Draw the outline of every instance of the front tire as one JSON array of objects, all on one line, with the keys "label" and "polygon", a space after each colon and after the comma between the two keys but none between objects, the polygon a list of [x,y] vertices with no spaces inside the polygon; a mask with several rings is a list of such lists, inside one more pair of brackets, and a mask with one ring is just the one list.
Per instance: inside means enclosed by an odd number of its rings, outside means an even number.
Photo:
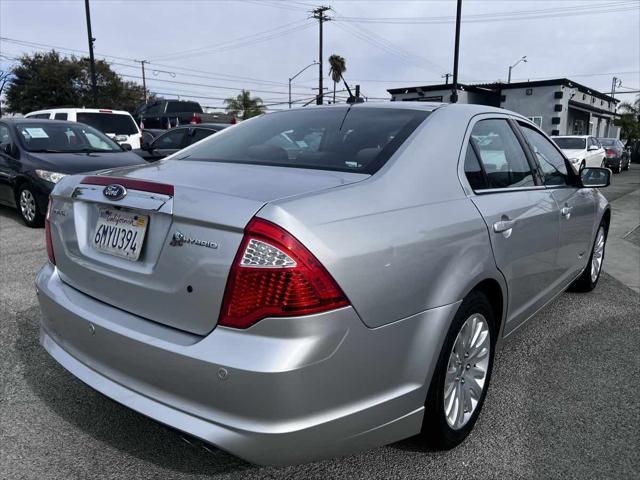
[{"label": "front tire", "polygon": [[596,286],[600,277],[605,251],[607,235],[607,229],[603,220],[599,226],[587,266],[581,275],[570,285],[569,290],[575,292],[588,292],[593,290]]},{"label": "front tire", "polygon": [[423,437],[432,448],[441,449],[450,449],[462,442],[470,433],[478,417],[485,399],[492,371],[496,336],[497,336],[495,315],[488,299],[482,292],[474,291],[465,298],[457,311],[443,345],[430,386],[425,405],[425,414],[422,432]]},{"label": "front tire", "polygon": [[22,219],[27,226],[33,228],[37,228],[43,226],[44,222],[44,215],[39,211],[36,200],[36,197],[31,187],[27,185],[23,185],[19,187],[16,198],[18,210]]}]

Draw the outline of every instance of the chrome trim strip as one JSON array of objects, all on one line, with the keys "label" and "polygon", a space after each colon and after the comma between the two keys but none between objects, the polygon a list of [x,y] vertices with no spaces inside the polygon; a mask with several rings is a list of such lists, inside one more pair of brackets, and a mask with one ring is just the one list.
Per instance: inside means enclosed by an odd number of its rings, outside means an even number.
[{"label": "chrome trim strip", "polygon": [[505,188],[483,189],[473,191],[477,194],[503,193],[517,191],[541,190],[546,190],[546,186],[532,186],[528,187],[511,187]]},{"label": "chrome trim strip", "polygon": [[173,203],[170,196],[156,193],[151,193],[132,190],[128,190],[127,196],[121,200],[117,201],[109,201],[102,193],[104,186],[90,185],[84,185],[82,184],[74,188],[70,199],[106,205],[110,207],[123,207],[146,211],[158,211],[171,214],[173,209]]}]

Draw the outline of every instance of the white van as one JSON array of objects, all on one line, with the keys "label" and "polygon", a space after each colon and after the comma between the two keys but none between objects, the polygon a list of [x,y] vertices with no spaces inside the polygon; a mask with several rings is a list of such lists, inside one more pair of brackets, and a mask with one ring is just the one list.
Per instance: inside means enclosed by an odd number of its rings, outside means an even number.
[{"label": "white van", "polygon": [[141,144],[141,131],[131,115],[127,111],[104,109],[72,108],[54,108],[27,113],[24,117],[33,118],[65,120],[87,124],[101,131],[114,140],[119,143],[127,143],[134,149],[139,149]]}]

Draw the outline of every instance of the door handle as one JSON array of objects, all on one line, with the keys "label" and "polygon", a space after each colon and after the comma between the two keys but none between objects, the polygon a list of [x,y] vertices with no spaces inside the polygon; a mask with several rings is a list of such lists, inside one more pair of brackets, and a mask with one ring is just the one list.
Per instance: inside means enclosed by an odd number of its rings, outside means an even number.
[{"label": "door handle", "polygon": [[512,230],[516,222],[509,220],[502,220],[494,223],[493,225],[493,229],[495,233],[502,233],[505,238],[509,238],[511,236]]},{"label": "door handle", "polygon": [[570,217],[572,208],[567,206],[566,206],[561,209],[561,214],[568,220]]}]

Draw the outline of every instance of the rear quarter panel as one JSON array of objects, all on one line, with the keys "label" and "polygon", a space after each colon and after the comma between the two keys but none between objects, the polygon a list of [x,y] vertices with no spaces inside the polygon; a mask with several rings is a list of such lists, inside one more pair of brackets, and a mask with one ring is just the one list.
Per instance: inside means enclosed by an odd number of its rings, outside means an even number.
[{"label": "rear quarter panel", "polygon": [[264,207],[258,215],[281,225],[303,242],[318,258],[338,282],[366,325],[373,328],[399,320],[425,310],[453,303],[461,299],[478,283],[487,278],[495,278],[502,286],[502,278],[496,268],[485,223],[463,190],[457,175],[457,164],[468,118],[443,109],[434,112],[377,174],[362,182],[320,193],[272,203]]}]

